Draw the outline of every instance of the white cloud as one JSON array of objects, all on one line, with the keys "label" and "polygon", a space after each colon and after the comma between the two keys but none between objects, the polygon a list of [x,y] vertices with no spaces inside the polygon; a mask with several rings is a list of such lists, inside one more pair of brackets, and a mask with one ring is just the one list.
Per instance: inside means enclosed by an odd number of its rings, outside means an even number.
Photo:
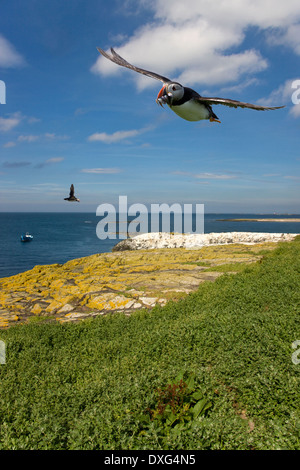
[{"label": "white cloud", "polygon": [[[289,112],[290,115],[296,118],[300,117],[300,91],[299,86],[297,87],[298,82],[300,85],[300,79],[288,79],[276,89],[272,91],[268,97],[258,100],[258,104],[269,105],[284,105],[290,107]],[[295,103],[293,103],[293,95],[295,95]]]},{"label": "white cloud", "polygon": [[14,67],[21,66],[25,64],[25,61],[21,55],[17,52],[12,44],[6,39],[1,35],[0,36],[0,66],[9,68],[10,67]]},{"label": "white cloud", "polygon": [[294,105],[291,109],[289,113],[293,116],[293,117],[298,118],[300,117],[300,104],[296,105]]},{"label": "white cloud", "polygon": [[99,133],[95,133],[88,137],[88,141],[100,141],[108,144],[117,142],[128,139],[129,138],[136,137],[136,136],[148,131],[151,127],[149,127],[151,126],[140,129],[136,129],[124,131],[124,130],[114,132],[114,133],[110,134],[104,133],[106,132]]},{"label": "white cloud", "polygon": [[15,142],[11,141],[8,142],[2,146],[5,148],[10,148],[15,146],[16,144]]},{"label": "white cloud", "polygon": [[62,157],[52,157],[54,158],[47,159],[45,163],[47,164],[56,163],[63,161],[65,159]]},{"label": "white cloud", "polygon": [[[26,135],[19,135],[16,142],[23,143],[23,142],[30,143],[35,142],[39,140],[44,139],[52,141],[56,141],[56,140],[60,141],[69,139],[69,136],[65,135],[57,135],[53,133],[43,133],[45,134],[37,135],[28,134]],[[2,130],[3,132],[8,131],[12,129],[17,125],[18,125],[21,120],[26,118],[19,113],[15,113],[12,117],[4,119],[5,118],[0,118],[0,131]],[[5,143],[5,147],[11,147],[17,144],[15,142],[10,142],[6,144]],[[30,122],[32,118],[27,118],[28,122]]]},{"label": "white cloud", "polygon": [[112,134],[108,134],[104,132],[102,133],[96,133],[90,136],[89,136],[88,140],[91,141],[100,141],[106,143],[111,143],[118,142],[122,140],[126,139],[129,137],[134,137],[139,134],[139,130],[132,130],[130,131],[117,131]]},{"label": "white cloud", "polygon": [[180,171],[176,171],[171,173],[174,175],[178,175],[192,177],[198,179],[211,179],[215,180],[215,179],[219,180],[223,180],[234,179],[238,177],[234,174],[225,174],[213,173],[205,172],[197,174],[190,172]]},{"label": "white cloud", "polygon": [[300,176],[291,175],[293,176],[291,176],[289,175],[285,176],[284,177],[284,178],[293,180],[298,181],[300,181]]},{"label": "white cloud", "polygon": [[239,77],[247,73],[253,73],[261,71],[267,68],[267,61],[261,57],[257,51],[253,50],[248,50],[242,53],[227,55],[223,55],[216,53],[212,56],[207,58],[205,67],[191,67],[182,73],[178,78],[179,82],[186,83],[200,83],[214,85],[238,81]]},{"label": "white cloud", "polygon": [[35,135],[20,135],[17,140],[20,142],[33,142],[39,139],[39,136]]},{"label": "white cloud", "polygon": [[[142,4],[153,11],[154,20],[137,29],[131,37],[124,40],[123,45],[117,48],[117,52],[127,60],[136,65],[180,81],[185,84],[224,84],[236,82],[243,76],[257,73],[268,68],[268,63],[258,50],[242,48],[248,27],[253,26],[269,34],[276,29],[278,42],[291,46],[297,53],[299,45],[299,33],[300,7],[299,0],[229,0],[218,0],[217,4],[209,0],[144,0]],[[100,56],[92,68],[93,72],[106,76],[121,73],[125,69]],[[139,89],[154,85],[154,81],[147,77],[128,71],[136,82]]]},{"label": "white cloud", "polygon": [[229,174],[225,174],[207,173],[201,173],[195,175],[195,178],[200,179],[223,179],[221,180],[235,179],[236,177],[235,175]]},{"label": "white cloud", "polygon": [[228,94],[233,92],[238,93],[242,92],[244,89],[253,85],[257,85],[261,82],[256,78],[252,77],[253,78],[246,79],[237,85],[238,84],[234,84],[231,86],[227,86],[223,87],[220,89],[220,93],[224,94]]},{"label": "white cloud", "polygon": [[27,119],[28,123],[32,124],[42,121],[38,118],[32,117],[28,117]]},{"label": "white cloud", "polygon": [[[39,119],[32,117],[28,117],[24,115],[19,111],[7,115],[7,117],[0,117],[0,132],[7,132],[14,129],[17,126],[23,121],[27,122],[31,124],[39,121]],[[30,137],[28,136],[20,136],[20,141],[30,141]],[[36,137],[38,136],[33,136]]]},{"label": "white cloud", "polygon": [[22,113],[17,112],[10,115],[6,118],[0,117],[0,132],[7,132],[15,128],[20,123],[23,118],[21,114]]},{"label": "white cloud", "polygon": [[122,172],[122,170],[118,168],[93,168],[89,169],[84,169],[80,171],[84,173],[103,174],[116,174]]},{"label": "white cloud", "polygon": [[298,55],[300,55],[300,24],[293,24],[284,29],[280,29],[270,35],[268,39],[268,42],[273,45],[284,45],[293,49],[294,52]]},{"label": "white cloud", "polygon": [[263,28],[278,26],[285,26],[300,18],[300,6],[298,0],[286,0],[283,2],[280,0],[219,0],[217,6],[210,0],[186,0],[183,2],[179,0],[148,0],[148,3],[154,3],[156,17],[169,20],[175,22],[191,19],[195,16],[202,16],[206,18],[211,22],[222,25],[225,23],[234,26],[256,25]]},{"label": "white cloud", "polygon": [[44,136],[46,139],[51,140],[65,140],[69,139],[69,136],[67,135],[58,135],[54,133],[45,133]]},{"label": "white cloud", "polygon": [[59,163],[65,159],[62,157],[53,157],[49,159],[48,159],[41,163],[36,165],[36,168],[43,168],[49,165],[56,164],[54,163]]}]

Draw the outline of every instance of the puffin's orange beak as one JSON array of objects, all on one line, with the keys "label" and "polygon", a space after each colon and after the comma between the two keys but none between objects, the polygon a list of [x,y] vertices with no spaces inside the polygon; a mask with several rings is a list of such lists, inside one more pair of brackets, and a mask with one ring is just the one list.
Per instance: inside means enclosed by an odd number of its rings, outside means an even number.
[{"label": "puffin's orange beak", "polygon": [[161,100],[164,94],[165,90],[165,85],[164,85],[159,92],[157,96],[156,103],[162,106]]},{"label": "puffin's orange beak", "polygon": [[164,85],[159,92],[157,96],[157,99],[161,98],[163,96],[165,89],[165,85]]}]

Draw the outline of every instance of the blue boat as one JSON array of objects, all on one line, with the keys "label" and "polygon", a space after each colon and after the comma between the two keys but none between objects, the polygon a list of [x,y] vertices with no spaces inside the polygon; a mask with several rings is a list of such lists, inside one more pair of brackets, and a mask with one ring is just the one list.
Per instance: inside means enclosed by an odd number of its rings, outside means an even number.
[{"label": "blue boat", "polygon": [[22,242],[28,242],[32,240],[33,238],[34,237],[27,232],[25,235],[21,235],[21,237],[20,237]]}]

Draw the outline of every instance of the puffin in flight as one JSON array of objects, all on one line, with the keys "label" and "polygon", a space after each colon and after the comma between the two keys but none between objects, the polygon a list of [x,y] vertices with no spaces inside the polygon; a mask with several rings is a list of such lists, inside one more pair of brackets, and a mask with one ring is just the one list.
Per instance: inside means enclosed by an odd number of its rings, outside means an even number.
[{"label": "puffin in flight", "polygon": [[74,201],[80,202],[80,200],[74,196],[74,186],[75,185],[71,184],[70,189],[70,193],[68,198],[65,198],[63,199],[71,202],[75,202]]},{"label": "puffin in flight", "polygon": [[235,108],[239,107],[252,109],[261,111],[264,110],[273,110],[282,108],[285,106],[275,107],[266,107],[238,101],[230,99],[226,99],[214,97],[203,97],[191,88],[185,87],[179,83],[173,81],[168,78],[158,74],[135,66],[129,63],[118,54],[111,47],[111,55],[100,48],[96,49],[105,57],[118,65],[122,66],[163,82],[163,86],[159,92],[156,101],[160,105],[167,104],[177,115],[186,120],[191,121],[197,121],[207,119],[211,121],[221,122],[213,111],[211,105],[221,104],[227,106]]}]

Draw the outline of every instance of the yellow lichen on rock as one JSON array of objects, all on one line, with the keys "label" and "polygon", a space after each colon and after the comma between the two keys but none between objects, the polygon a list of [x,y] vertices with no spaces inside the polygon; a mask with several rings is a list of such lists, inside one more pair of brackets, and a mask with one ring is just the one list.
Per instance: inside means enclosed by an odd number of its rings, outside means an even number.
[{"label": "yellow lichen on rock", "polygon": [[122,311],[128,313],[140,308],[153,308],[156,304],[163,305],[170,299],[176,300],[194,290],[203,282],[212,281],[222,273],[217,270],[219,265],[254,262],[261,258],[259,251],[277,247],[274,243],[265,243],[257,245],[232,245],[210,246],[197,249],[167,248],[97,254],[70,261],[62,265],[35,266],[32,270],[7,278],[0,279],[0,328],[13,324],[13,318],[20,317],[20,321],[25,321],[32,316],[54,317],[61,321],[74,320],[96,315]]},{"label": "yellow lichen on rock", "polygon": [[48,313],[54,313],[58,310],[63,306],[63,303],[56,300],[54,300],[46,307],[45,311]]},{"label": "yellow lichen on rock", "polygon": [[0,328],[7,328],[9,325],[9,321],[5,318],[0,317]]},{"label": "yellow lichen on rock", "polygon": [[36,315],[39,315],[42,311],[43,310],[41,306],[39,306],[41,305],[37,303],[31,308],[30,312]]}]

